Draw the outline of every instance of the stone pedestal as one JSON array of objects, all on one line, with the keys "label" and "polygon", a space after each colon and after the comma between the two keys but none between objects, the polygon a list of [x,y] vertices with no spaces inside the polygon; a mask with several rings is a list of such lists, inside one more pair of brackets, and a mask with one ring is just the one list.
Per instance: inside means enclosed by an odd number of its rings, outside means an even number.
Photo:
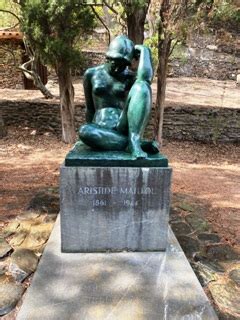
[{"label": "stone pedestal", "polygon": [[[116,166],[107,167],[106,163],[103,167],[83,167],[78,157],[74,158],[74,152],[61,169],[61,247],[60,251],[60,228],[58,219],[40,263],[16,320],[38,320],[43,319],[60,320],[124,320],[128,319],[157,320],[161,319],[172,320],[184,319],[217,320],[217,317],[181,249],[168,224],[171,170],[163,159],[163,166],[154,167],[153,162],[162,162],[162,158],[149,161],[152,166],[142,167],[147,161],[141,163],[141,167],[134,167],[131,159],[126,161],[133,165],[120,167],[117,159]],[[110,253],[106,251],[141,251],[139,252],[120,252]],[[73,162],[79,166],[67,166]],[[105,253],[87,253],[101,251]]]},{"label": "stone pedestal", "polygon": [[161,251],[166,250],[167,240],[168,221],[170,194],[171,168],[167,167],[87,167],[72,167],[62,166],[61,171],[61,230],[62,252],[90,252],[121,251],[125,250],[130,251]]}]

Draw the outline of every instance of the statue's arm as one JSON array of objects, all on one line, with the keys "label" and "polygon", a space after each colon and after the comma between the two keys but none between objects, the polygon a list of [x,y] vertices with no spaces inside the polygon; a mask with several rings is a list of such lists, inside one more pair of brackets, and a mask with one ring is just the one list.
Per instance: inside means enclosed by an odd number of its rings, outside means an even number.
[{"label": "statue's arm", "polygon": [[88,69],[85,73],[84,75],[83,84],[85,98],[86,104],[86,121],[89,123],[91,123],[93,119],[95,112],[94,102],[92,96],[92,85],[91,80],[93,75],[93,71],[92,69]]},{"label": "statue's arm", "polygon": [[149,83],[153,82],[152,81],[153,75],[153,68],[152,61],[151,52],[149,48],[143,45],[136,45],[135,48],[136,51],[139,52],[140,56],[139,59],[139,63],[138,67],[136,80],[145,81],[146,81]]}]

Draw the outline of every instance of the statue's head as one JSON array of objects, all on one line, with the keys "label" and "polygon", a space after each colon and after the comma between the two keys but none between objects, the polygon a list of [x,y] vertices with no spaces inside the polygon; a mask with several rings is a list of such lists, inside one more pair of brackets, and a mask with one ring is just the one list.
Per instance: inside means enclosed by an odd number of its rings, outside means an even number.
[{"label": "statue's head", "polygon": [[134,56],[135,51],[134,48],[134,44],[131,40],[126,37],[128,36],[121,35],[119,36],[118,36],[112,40],[109,46],[109,48],[106,54],[107,58],[114,59],[124,59],[130,65]]},{"label": "statue's head", "polygon": [[122,72],[129,64],[130,66],[135,53],[134,44],[134,43],[124,35],[120,35],[113,39],[110,44],[109,48],[106,54],[107,59],[110,65],[110,72],[113,74]]}]

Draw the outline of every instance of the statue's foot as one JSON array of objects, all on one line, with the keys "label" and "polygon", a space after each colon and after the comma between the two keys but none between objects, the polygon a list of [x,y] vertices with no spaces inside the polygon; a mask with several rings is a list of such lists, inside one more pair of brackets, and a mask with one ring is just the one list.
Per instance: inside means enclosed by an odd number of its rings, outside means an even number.
[{"label": "statue's foot", "polygon": [[148,156],[148,154],[142,150],[133,150],[132,152],[132,156],[137,159],[143,158],[147,158]]},{"label": "statue's foot", "polygon": [[130,152],[135,159],[143,158],[147,158],[148,156],[148,154],[142,150],[141,145],[140,147],[140,143],[134,143],[130,142],[128,148]]},{"label": "statue's foot", "polygon": [[128,148],[130,152],[135,159],[143,158],[147,158],[148,154],[145,152],[143,150],[141,146],[140,136],[136,134],[132,134],[130,140],[129,139],[129,144]]}]

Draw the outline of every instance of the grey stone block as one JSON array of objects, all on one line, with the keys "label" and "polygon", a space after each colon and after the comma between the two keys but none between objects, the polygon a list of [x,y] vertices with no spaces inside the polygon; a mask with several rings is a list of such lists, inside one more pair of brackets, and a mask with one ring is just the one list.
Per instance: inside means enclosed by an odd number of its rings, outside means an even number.
[{"label": "grey stone block", "polygon": [[108,168],[96,167],[70,167],[62,166],[61,171],[61,228],[62,252],[90,252],[121,251],[125,250],[130,251],[160,251],[166,249],[167,239],[167,231],[169,212],[169,206],[171,175],[171,168],[137,168],[115,167]]},{"label": "grey stone block", "polygon": [[28,290],[16,320],[125,320],[129,319],[134,320],[214,320],[218,319],[176,239],[169,228],[167,251],[163,252],[132,252],[110,253],[61,253],[60,248],[60,232],[59,220],[54,229],[35,274],[31,285]]}]

